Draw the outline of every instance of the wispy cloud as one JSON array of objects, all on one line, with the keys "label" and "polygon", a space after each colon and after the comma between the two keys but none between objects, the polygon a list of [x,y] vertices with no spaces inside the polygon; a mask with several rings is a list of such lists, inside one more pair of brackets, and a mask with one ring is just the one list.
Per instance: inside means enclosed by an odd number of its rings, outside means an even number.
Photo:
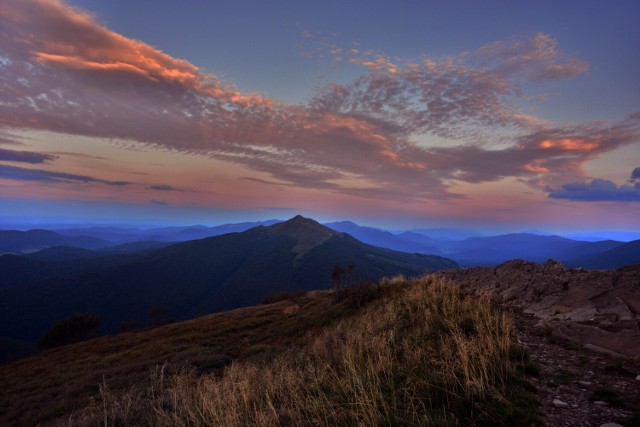
[{"label": "wispy cloud", "polygon": [[19,181],[36,181],[54,183],[98,183],[110,186],[125,186],[130,184],[124,181],[111,181],[94,178],[89,176],[72,174],[37,169],[33,169],[4,165],[0,165],[0,178]]},{"label": "wispy cloud", "polygon": [[18,162],[35,164],[42,163],[53,160],[56,158],[55,156],[48,154],[25,151],[19,151],[4,149],[0,148],[0,161]]},{"label": "wispy cloud", "polygon": [[160,200],[154,199],[153,199],[149,202],[153,205],[162,206],[168,206],[169,204],[168,202]]},{"label": "wispy cloud", "polygon": [[[569,78],[587,71],[588,63],[563,53],[554,38],[544,33],[501,41],[447,58],[424,57],[401,61],[358,47],[333,46],[326,54],[363,67],[361,76],[350,84],[327,84],[307,105],[293,105],[274,101],[265,96],[241,93],[231,84],[144,43],[121,36],[100,25],[93,16],[58,0],[6,0],[0,12],[2,45],[0,49],[0,127],[38,129],[73,134],[130,140],[241,164],[290,185],[327,190],[367,198],[406,200],[455,198],[450,186],[456,181],[477,183],[513,176],[539,188],[584,179],[582,165],[608,151],[640,140],[640,113],[617,123],[553,124],[527,114],[515,106],[524,85]],[[457,146],[426,146],[415,142],[420,134],[457,140]]]},{"label": "wispy cloud", "polygon": [[4,145],[17,146],[24,145],[22,141],[21,140],[22,138],[8,132],[7,132],[0,130],[0,145]]},{"label": "wispy cloud", "polygon": [[181,192],[185,190],[176,188],[172,186],[164,184],[160,184],[162,185],[152,185],[146,188],[157,191],[177,191]]}]

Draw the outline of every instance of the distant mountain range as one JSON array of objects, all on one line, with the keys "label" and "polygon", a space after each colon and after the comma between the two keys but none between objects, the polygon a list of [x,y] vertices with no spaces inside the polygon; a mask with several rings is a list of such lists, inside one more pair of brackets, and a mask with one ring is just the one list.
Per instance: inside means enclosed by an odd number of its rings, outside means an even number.
[{"label": "distant mountain range", "polygon": [[[558,260],[571,267],[597,268],[601,269],[616,268],[626,264],[640,262],[637,247],[624,242],[640,234],[629,232],[607,232],[576,235],[572,238],[536,231],[490,236],[483,236],[468,230],[449,228],[434,228],[403,231],[391,231],[358,225],[350,221],[341,221],[323,224],[329,228],[346,233],[367,244],[410,253],[435,254],[451,258],[463,266],[493,266],[512,259],[524,259],[530,261],[543,262],[550,258]],[[105,255],[132,254],[163,247],[172,243],[205,238],[233,232],[242,232],[257,226],[270,226],[283,221],[273,219],[261,222],[248,222],[210,227],[200,226],[140,228],[105,226],[84,226],[73,228],[58,228],[54,230],[0,231],[0,253],[33,254],[33,259],[55,261],[71,260],[77,257],[98,258]],[[613,255],[600,258],[599,254],[619,248],[621,256]],[[619,235],[620,240],[605,240],[604,235]],[[34,253],[39,250],[56,246],[69,246],[65,249],[57,248]],[[81,254],[79,248],[92,250]]]},{"label": "distant mountain range", "polygon": [[66,236],[52,231],[37,229],[27,231],[5,230],[0,230],[0,254],[7,253],[30,253],[39,251],[43,249],[55,246],[69,246],[90,249],[100,249],[114,244],[104,239],[86,235],[72,236]]},{"label": "distant mountain range", "polygon": [[435,229],[435,234],[431,236],[424,235],[430,230],[415,230],[395,234],[388,231],[361,226],[349,221],[325,224],[331,228],[348,233],[366,243],[400,251],[437,254],[453,259],[462,266],[494,266],[513,259],[522,259],[535,262],[543,262],[549,259],[558,260],[570,267],[581,267],[591,269],[609,269],[631,264],[640,263],[640,239],[628,243],[610,240],[582,241],[559,236],[528,233],[517,233],[494,236],[478,236],[461,239],[453,239],[452,236],[460,237],[465,235],[461,229],[453,234],[444,234],[441,229]]},{"label": "distant mountain range", "polygon": [[236,223],[210,227],[200,225],[190,226],[175,226],[150,228],[142,229],[110,226],[106,227],[96,226],[88,227],[61,228],[54,230],[58,233],[67,236],[88,236],[106,240],[115,243],[123,243],[139,241],[152,241],[175,242],[193,240],[216,236],[233,232],[241,232],[260,225],[268,226],[282,221],[276,219],[264,221]]},{"label": "distant mountain range", "polygon": [[169,318],[184,319],[211,312],[258,304],[267,293],[278,291],[325,289],[331,287],[332,268],[338,264],[345,268],[351,264],[355,267],[349,280],[373,279],[400,274],[413,276],[436,270],[458,267],[454,261],[440,256],[404,253],[363,243],[348,234],[333,230],[309,219],[298,216],[290,220],[266,227],[258,226],[245,231],[169,245],[159,249],[149,248],[149,243],[141,244],[142,250],[136,253],[93,251],[67,247],[51,249],[32,255],[5,255],[0,258],[0,336],[33,342],[55,322],[75,312],[85,312],[102,316],[105,334],[115,332],[121,322],[137,322],[142,326],[149,323],[149,314],[153,307],[164,307]]}]

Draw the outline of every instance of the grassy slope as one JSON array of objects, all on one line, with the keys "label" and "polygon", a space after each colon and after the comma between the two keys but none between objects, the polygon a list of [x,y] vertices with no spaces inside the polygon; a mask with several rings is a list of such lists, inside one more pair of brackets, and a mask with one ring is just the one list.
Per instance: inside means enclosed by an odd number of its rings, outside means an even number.
[{"label": "grassy slope", "polygon": [[[522,373],[523,356],[514,345],[510,319],[492,309],[487,302],[464,296],[448,283],[427,278],[419,280],[392,279],[359,291],[343,293],[339,299],[326,292],[303,296],[296,302],[289,301],[232,311],[147,331],[99,339],[53,351],[0,368],[1,423],[26,423],[58,416],[69,425],[281,425],[285,424],[324,425],[528,425],[536,418],[535,401]],[[222,371],[226,355],[235,361]]]},{"label": "grassy slope", "polygon": [[193,367],[200,372],[215,370],[228,361],[276,353],[314,328],[320,327],[352,312],[343,305],[334,305],[328,293],[313,292],[292,300],[215,314],[158,328],[99,338],[86,342],[47,351],[30,358],[0,366],[0,425],[28,425],[68,413],[87,404],[99,395],[99,386],[105,378],[112,390],[125,390],[135,384],[147,384],[153,367],[167,363],[173,369],[180,367]]}]

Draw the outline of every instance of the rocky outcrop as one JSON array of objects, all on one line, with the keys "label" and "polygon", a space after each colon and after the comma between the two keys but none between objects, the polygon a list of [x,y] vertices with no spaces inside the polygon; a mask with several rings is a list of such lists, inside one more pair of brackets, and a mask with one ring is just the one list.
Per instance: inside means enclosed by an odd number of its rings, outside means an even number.
[{"label": "rocky outcrop", "polygon": [[568,269],[558,262],[550,260],[543,264],[519,260],[504,263],[494,268],[476,268],[444,271],[440,274],[458,283],[466,289],[487,296],[500,305],[519,309],[539,319],[537,326],[549,328],[554,335],[583,345],[593,350],[617,356],[640,358],[640,265],[628,266],[616,270],[600,271],[591,271],[580,269]]}]

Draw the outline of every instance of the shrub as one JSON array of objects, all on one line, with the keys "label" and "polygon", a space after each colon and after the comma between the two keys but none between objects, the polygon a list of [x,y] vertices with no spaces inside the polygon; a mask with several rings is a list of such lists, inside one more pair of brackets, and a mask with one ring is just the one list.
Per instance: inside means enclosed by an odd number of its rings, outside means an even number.
[{"label": "shrub", "polygon": [[71,316],[61,320],[54,324],[51,329],[40,338],[38,342],[39,347],[44,349],[51,348],[87,340],[96,336],[97,329],[103,321],[99,316],[83,313],[76,313]]},{"label": "shrub", "polygon": [[625,407],[626,405],[624,401],[620,397],[618,392],[607,385],[602,385],[595,388],[589,398],[590,401],[604,401],[616,407]]},{"label": "shrub", "polygon": [[354,274],[355,264],[351,263],[346,267],[343,267],[339,264],[335,264],[332,270],[331,277],[332,285],[334,290],[337,291],[344,288],[351,287],[355,282]]},{"label": "shrub", "polygon": [[355,285],[337,288],[334,294],[334,301],[338,303],[345,302],[347,306],[354,308],[360,308],[373,301],[379,298],[383,295],[384,291],[383,287],[378,284],[371,281],[364,281]]}]

